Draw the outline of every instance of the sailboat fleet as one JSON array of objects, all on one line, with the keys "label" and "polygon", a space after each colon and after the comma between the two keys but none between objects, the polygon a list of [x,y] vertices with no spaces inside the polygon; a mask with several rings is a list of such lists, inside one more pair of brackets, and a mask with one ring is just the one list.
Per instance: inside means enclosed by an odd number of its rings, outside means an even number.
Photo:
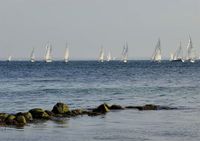
[{"label": "sailboat fleet", "polygon": [[[188,44],[186,48],[186,55],[184,58],[182,44],[181,41],[178,46],[174,53],[170,53],[170,57],[169,61],[174,62],[189,62],[193,63],[197,60],[191,37],[189,35],[189,39]],[[161,41],[159,37],[152,56],[151,59],[154,62],[161,62],[162,58]],[[98,60],[101,62],[107,61],[107,62],[117,59],[114,57],[112,57],[110,50],[107,55],[106,57],[105,52],[105,51],[103,46],[101,46]],[[52,45],[48,42],[45,46],[46,50],[45,52],[44,61],[47,63],[49,63],[53,61],[52,52]],[[128,44],[126,40],[122,48],[122,55],[121,60],[123,63],[127,63],[128,61]],[[66,43],[66,45],[64,53],[64,61],[65,63],[69,62],[69,50],[68,43]],[[33,48],[30,55],[30,62],[34,63],[36,61],[35,56],[35,49]],[[12,59],[12,56],[9,56],[7,60],[9,63]]]}]

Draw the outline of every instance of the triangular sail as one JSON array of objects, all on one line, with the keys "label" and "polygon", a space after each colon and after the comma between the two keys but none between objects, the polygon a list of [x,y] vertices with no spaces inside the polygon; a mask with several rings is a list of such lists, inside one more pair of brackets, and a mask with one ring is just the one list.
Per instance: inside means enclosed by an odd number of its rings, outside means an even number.
[{"label": "triangular sail", "polygon": [[104,49],[102,45],[100,52],[99,59],[100,62],[103,62],[104,60]]},{"label": "triangular sail", "polygon": [[158,39],[158,41],[156,45],[155,50],[152,56],[152,60],[155,61],[156,61],[160,62],[162,58],[161,53],[161,46],[160,39]]},{"label": "triangular sail", "polygon": [[67,62],[69,61],[69,48],[67,43],[66,45],[64,57],[64,61]]},{"label": "triangular sail", "polygon": [[111,58],[111,53],[109,52],[107,57],[107,61],[110,61],[112,57]]},{"label": "triangular sail", "polygon": [[128,44],[125,40],[125,43],[123,47],[122,56],[122,61],[126,63],[128,59]]},{"label": "triangular sail", "polygon": [[31,62],[35,62],[35,58],[34,49],[34,47],[31,53],[31,57],[30,55]]},{"label": "triangular sail", "polygon": [[192,42],[190,35],[189,37],[189,41],[187,47],[187,55],[186,59],[189,60],[194,60],[195,58],[195,53]]},{"label": "triangular sail", "polygon": [[46,50],[45,61],[48,62],[52,62],[52,54],[51,56],[52,50],[52,45],[49,43],[48,42],[46,46]]}]

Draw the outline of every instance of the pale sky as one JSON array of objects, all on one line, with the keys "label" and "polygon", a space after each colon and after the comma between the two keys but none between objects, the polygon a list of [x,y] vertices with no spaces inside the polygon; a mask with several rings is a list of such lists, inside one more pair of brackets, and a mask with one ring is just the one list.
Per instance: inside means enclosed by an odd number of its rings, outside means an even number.
[{"label": "pale sky", "polygon": [[180,41],[182,41],[183,48],[186,48],[189,34],[191,35],[193,42],[198,54],[200,54],[200,0],[0,0],[0,58],[6,58],[10,55],[17,59],[24,58],[29,59],[30,53],[33,47],[35,48],[35,52],[36,58],[43,58],[45,51],[44,43],[51,42],[53,47],[53,58],[62,59],[66,41],[69,42],[71,59],[95,59],[99,56],[100,46],[103,45],[106,51],[110,51],[114,57],[120,57],[124,40],[127,40],[129,47],[129,58],[132,59],[150,58],[152,54],[159,36],[161,39],[161,45],[163,56],[168,57],[170,52],[172,52],[177,48]]}]

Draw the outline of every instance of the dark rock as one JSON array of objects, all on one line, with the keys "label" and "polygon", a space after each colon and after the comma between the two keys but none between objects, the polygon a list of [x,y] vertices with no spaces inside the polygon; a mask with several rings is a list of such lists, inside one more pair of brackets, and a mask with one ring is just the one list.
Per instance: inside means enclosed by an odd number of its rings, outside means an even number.
[{"label": "dark rock", "polygon": [[107,104],[103,104],[97,107],[97,108],[92,111],[95,113],[106,113],[110,111],[108,107],[107,108]]},{"label": "dark rock", "polygon": [[32,114],[29,112],[25,112],[27,113],[23,113],[23,115],[25,118],[27,122],[29,122],[33,120]]},{"label": "dark rock", "polygon": [[39,108],[34,108],[36,109],[31,109],[29,112],[32,114],[33,120],[34,118],[39,119],[50,119],[50,117],[43,109]]},{"label": "dark rock", "polygon": [[63,103],[58,103],[53,107],[52,112],[55,114],[64,114],[68,112],[69,112],[69,108],[68,105],[67,105]]},{"label": "dark rock", "polygon": [[118,105],[112,105],[112,107],[111,105],[109,109],[112,110],[120,110],[124,109],[122,106]]},{"label": "dark rock", "polygon": [[9,115],[5,113],[0,113],[0,123],[4,122],[5,120]]},{"label": "dark rock", "polygon": [[9,116],[5,119],[5,123],[9,125],[13,125],[15,122],[15,118],[17,118],[13,115],[7,115]]},{"label": "dark rock", "polygon": [[73,116],[83,115],[83,110],[79,109],[75,109],[70,111],[70,115]]},{"label": "dark rock", "polygon": [[16,120],[18,124],[16,125],[23,126],[28,122],[26,122],[26,118],[22,115],[18,115],[17,117],[16,115]]},{"label": "dark rock", "polygon": [[87,112],[88,116],[98,116],[103,114],[98,112],[94,112],[90,111],[92,112]]},{"label": "dark rock", "polygon": [[46,110],[44,111],[50,116],[55,116],[55,115],[52,111]]},{"label": "dark rock", "polygon": [[127,106],[124,108],[129,109],[138,109],[142,107],[140,106]]}]

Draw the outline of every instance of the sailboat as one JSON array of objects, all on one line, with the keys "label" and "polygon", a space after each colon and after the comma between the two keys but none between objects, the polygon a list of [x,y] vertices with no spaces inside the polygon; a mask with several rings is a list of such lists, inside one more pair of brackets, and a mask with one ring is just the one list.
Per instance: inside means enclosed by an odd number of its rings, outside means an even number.
[{"label": "sailboat", "polygon": [[190,35],[189,37],[189,41],[187,47],[187,53],[186,60],[192,63],[196,62],[195,61],[195,54],[192,42]]},{"label": "sailboat", "polygon": [[182,46],[180,41],[180,44],[178,48],[175,53],[174,52],[173,59],[170,61],[175,62],[184,62],[183,55]]},{"label": "sailboat", "polygon": [[173,61],[174,59],[174,54],[172,53],[170,53],[170,61]]},{"label": "sailboat", "polygon": [[67,43],[66,45],[64,57],[64,61],[66,64],[69,60],[69,49]]},{"label": "sailboat", "polygon": [[49,43],[47,43],[46,48],[45,61],[47,63],[52,62],[52,54],[51,56],[52,52],[52,45]]},{"label": "sailboat", "polygon": [[122,56],[122,61],[125,63],[127,63],[128,59],[128,44],[125,40],[125,43],[123,47]]},{"label": "sailboat", "polygon": [[35,60],[34,47],[31,53],[30,60],[32,63],[36,61]]},{"label": "sailboat", "polygon": [[102,45],[100,52],[99,59],[100,62],[103,62],[104,60],[104,49]]},{"label": "sailboat", "polygon": [[160,38],[159,38],[155,48],[155,50],[152,56],[152,61],[157,62],[161,62],[162,57],[161,54],[161,47]]},{"label": "sailboat", "polygon": [[111,62],[112,56],[111,58],[111,53],[109,51],[107,58],[108,63],[110,60]]},{"label": "sailboat", "polygon": [[9,56],[7,60],[9,63],[12,59],[12,56]]}]

